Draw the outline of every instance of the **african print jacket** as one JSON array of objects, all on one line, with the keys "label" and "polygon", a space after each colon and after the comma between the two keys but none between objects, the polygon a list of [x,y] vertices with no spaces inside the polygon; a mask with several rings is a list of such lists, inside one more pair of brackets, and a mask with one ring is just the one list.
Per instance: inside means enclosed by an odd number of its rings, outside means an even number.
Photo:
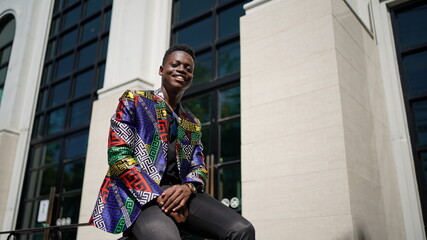
[{"label": "african print jacket", "polygon": [[[119,100],[117,109],[111,120],[111,125],[108,144],[108,162],[110,166],[100,189],[96,204],[89,222],[96,227],[105,231],[113,233],[120,233],[130,226],[138,216],[143,205],[154,199],[163,192],[159,184],[167,165],[167,157],[169,130],[166,108],[167,106],[160,89],[156,91],[126,91]],[[201,135],[201,125],[199,120],[180,103],[179,114],[175,116],[178,121],[176,144],[177,165],[182,182],[196,182],[204,186],[207,177],[207,173],[202,152]]]}]

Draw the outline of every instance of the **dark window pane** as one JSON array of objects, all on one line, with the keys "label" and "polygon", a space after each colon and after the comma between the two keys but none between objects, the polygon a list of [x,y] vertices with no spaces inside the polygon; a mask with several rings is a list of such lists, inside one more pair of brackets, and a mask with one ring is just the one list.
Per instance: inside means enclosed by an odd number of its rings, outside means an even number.
[{"label": "dark window pane", "polygon": [[73,65],[74,55],[68,55],[68,56],[61,58],[57,63],[57,68],[56,79],[58,79],[67,75],[70,74],[73,69]]},{"label": "dark window pane", "polygon": [[65,0],[67,4],[65,5],[68,6],[69,6],[81,0]]},{"label": "dark window pane", "polygon": [[89,0],[85,2],[84,13],[84,17],[90,16],[91,15],[101,10],[101,9],[103,5],[104,0]]},{"label": "dark window pane", "polygon": [[83,135],[73,136],[68,138],[67,143],[66,149],[65,156],[66,159],[70,159],[78,157],[82,157],[85,156],[87,148],[88,138],[88,134],[81,134]]},{"label": "dark window pane", "polygon": [[221,147],[220,162],[225,162],[233,160],[239,160],[240,158],[240,121],[235,121],[233,122],[224,124],[220,126],[220,130],[221,134],[220,139],[221,143]]},{"label": "dark window pane", "polygon": [[192,113],[196,115],[197,119],[198,117],[202,123],[206,123],[210,121],[210,96],[208,95],[209,96],[204,96],[199,98],[188,101],[185,101],[184,103]]},{"label": "dark window pane", "polygon": [[226,75],[240,71],[240,42],[238,41],[233,43],[232,43],[219,48],[219,77],[222,77]]},{"label": "dark window pane", "polygon": [[[422,170],[423,174],[424,182],[427,183],[427,152],[423,152],[420,154],[422,167],[423,168]],[[427,191],[427,189],[424,189],[424,191]],[[425,184],[424,186],[426,186]]]},{"label": "dark window pane", "polygon": [[33,202],[31,201],[23,204],[24,206],[23,210],[24,214],[25,215],[21,218],[19,224],[18,222],[18,227],[17,229],[29,228],[30,226],[31,220],[31,216],[33,204]]},{"label": "dark window pane", "polygon": [[84,24],[82,27],[81,42],[84,42],[97,36],[99,32],[101,22],[101,18],[100,16]]},{"label": "dark window pane", "polygon": [[8,62],[10,57],[11,49],[12,47],[10,46],[4,49],[3,50],[1,55],[0,64],[1,65],[2,65]]},{"label": "dark window pane", "polygon": [[0,101],[2,99],[3,91],[3,87],[0,87]]},{"label": "dark window pane", "polygon": [[34,123],[33,132],[32,134],[33,138],[37,138],[44,135],[44,115],[41,115],[35,119]]},{"label": "dark window pane", "polygon": [[219,172],[220,176],[219,191],[219,199],[227,202],[229,207],[237,211],[241,211],[241,176],[240,163],[235,165],[227,166],[220,168]]},{"label": "dark window pane", "polygon": [[56,167],[52,167],[50,168],[44,169],[40,171],[41,178],[41,182],[40,187],[39,196],[46,195],[47,195],[50,193],[50,189],[51,187],[55,187],[56,183],[57,169]]},{"label": "dark window pane", "polygon": [[31,159],[31,168],[36,168],[44,164],[45,147],[43,146],[38,146],[33,149]]},{"label": "dark window pane", "polygon": [[48,129],[47,127],[48,134],[55,133],[60,131],[64,129],[65,125],[65,120],[66,114],[65,107],[64,107],[57,110],[53,111],[49,114],[48,121]]},{"label": "dark window pane", "polygon": [[79,51],[79,55],[78,68],[80,69],[87,66],[92,65],[95,63],[97,55],[97,48],[98,44],[96,43],[94,43],[84,48]]},{"label": "dark window pane", "polygon": [[51,106],[56,106],[63,103],[69,98],[70,84],[70,80],[67,80],[65,81],[55,85],[53,88],[51,102]]},{"label": "dark window pane", "polygon": [[202,0],[204,1],[196,0],[181,0],[176,2],[174,7],[175,23],[178,23],[205,12],[210,10],[214,3],[214,1],[212,0]]},{"label": "dark window pane", "polygon": [[102,30],[104,31],[102,32],[108,31],[110,29],[111,19],[111,10],[110,10],[104,14],[104,18],[103,22],[104,22]]},{"label": "dark window pane", "polygon": [[47,47],[46,53],[46,57],[45,61],[47,61],[51,59],[56,55],[56,51],[57,41],[55,40],[51,42],[50,41]]},{"label": "dark window pane", "polygon": [[63,19],[64,20],[63,25],[63,29],[65,29],[73,25],[77,24],[80,19],[80,10],[81,10],[80,6],[78,6],[76,7],[70,11],[66,13]]},{"label": "dark window pane", "polygon": [[223,11],[219,14],[219,37],[220,39],[228,37],[234,34],[238,34],[239,32],[239,20],[240,16],[243,16],[244,14],[243,4],[240,4],[233,7]]},{"label": "dark window pane", "polygon": [[398,21],[399,35],[400,40],[403,48],[410,47],[419,44],[423,43],[427,43],[427,5],[424,5],[405,11],[395,14]]},{"label": "dark window pane", "polygon": [[105,72],[105,63],[101,64],[98,68],[98,77],[97,82],[98,80],[97,84],[98,88],[96,89],[99,89],[103,87],[104,78]]},{"label": "dark window pane", "polygon": [[41,163],[46,165],[48,164],[59,163],[60,159],[61,144],[57,142],[53,142],[55,143],[51,143],[46,146],[46,151],[44,160],[45,161]]},{"label": "dark window pane", "polygon": [[71,191],[72,190],[81,189],[83,181],[84,169],[84,161],[78,161],[76,162],[68,163],[64,165],[63,180],[63,192]]},{"label": "dark window pane", "polygon": [[412,104],[413,108],[415,122],[417,133],[418,144],[427,144],[427,101],[419,101],[421,102],[416,102]]},{"label": "dark window pane", "polygon": [[71,110],[71,114],[70,127],[75,126],[86,123],[89,121],[90,117],[91,106],[92,102],[88,99],[85,99],[73,104]]},{"label": "dark window pane", "polygon": [[0,85],[3,85],[5,83],[7,72],[8,67],[7,65],[1,68],[0,69]]},{"label": "dark window pane", "polygon": [[34,194],[36,194],[37,186],[36,187],[37,183],[38,175],[40,171],[36,170],[35,171],[31,171],[29,175],[30,179],[29,181],[29,185],[24,187],[28,187],[28,189],[27,193],[25,197],[27,198],[31,198],[38,197]]},{"label": "dark window pane", "polygon": [[222,118],[231,116],[236,115],[240,113],[240,87],[235,87],[220,92],[221,110],[221,116]]},{"label": "dark window pane", "polygon": [[90,70],[78,75],[75,79],[75,83],[74,96],[76,97],[88,94],[92,91],[93,82],[94,78],[94,71],[92,70]]},{"label": "dark window pane", "polygon": [[46,107],[48,102],[48,91],[46,90],[44,90],[40,92],[38,98],[37,107],[37,111],[38,111]]},{"label": "dark window pane", "polygon": [[209,125],[202,127],[202,136],[203,152],[205,155],[206,156],[211,153],[210,144],[210,125]]},{"label": "dark window pane", "polygon": [[405,69],[404,73],[406,78],[407,90],[409,94],[413,94],[427,91],[427,51],[423,51],[425,52],[420,52],[407,56],[403,58]]},{"label": "dark window pane", "polygon": [[41,83],[43,85],[51,81],[52,80],[53,70],[52,64],[48,64],[50,65],[45,66],[43,71]]},{"label": "dark window pane", "polygon": [[207,44],[211,44],[213,36],[212,32],[213,30],[213,26],[212,17],[203,20],[177,31],[175,35],[175,42],[180,43],[187,44],[196,49]]},{"label": "dark window pane", "polygon": [[105,37],[102,39],[101,46],[101,57],[102,59],[106,58],[107,54],[108,46],[109,37],[107,37],[109,36]]},{"label": "dark window pane", "polygon": [[61,211],[59,211],[63,214],[59,217],[62,218],[69,218],[71,219],[71,223],[78,223],[78,218],[80,206],[80,195],[75,196],[69,197],[64,197],[61,202]]},{"label": "dark window pane", "polygon": [[[53,36],[57,34],[59,30],[60,23],[60,19],[59,17],[54,19],[53,18],[50,30],[49,36]],[[60,1],[56,1],[54,2],[58,2]]]},{"label": "dark window pane", "polygon": [[61,42],[60,53],[63,53],[74,48],[74,47],[77,43],[77,30],[74,30],[66,34],[61,38]]},{"label": "dark window pane", "polygon": [[15,18],[12,17],[8,22],[1,26],[0,27],[0,47],[2,47],[6,45],[13,40],[14,35],[15,31]]},{"label": "dark window pane", "polygon": [[197,85],[201,83],[209,82],[213,77],[213,71],[212,62],[213,64],[212,56],[212,52],[207,52],[196,57],[196,63],[193,82],[192,84],[193,86]]}]

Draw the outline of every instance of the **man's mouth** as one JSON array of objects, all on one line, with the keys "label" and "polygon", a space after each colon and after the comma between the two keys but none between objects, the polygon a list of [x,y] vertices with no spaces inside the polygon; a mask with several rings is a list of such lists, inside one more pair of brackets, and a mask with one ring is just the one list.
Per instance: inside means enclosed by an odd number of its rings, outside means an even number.
[{"label": "man's mouth", "polygon": [[181,81],[187,81],[185,77],[181,75],[174,75],[174,78]]}]

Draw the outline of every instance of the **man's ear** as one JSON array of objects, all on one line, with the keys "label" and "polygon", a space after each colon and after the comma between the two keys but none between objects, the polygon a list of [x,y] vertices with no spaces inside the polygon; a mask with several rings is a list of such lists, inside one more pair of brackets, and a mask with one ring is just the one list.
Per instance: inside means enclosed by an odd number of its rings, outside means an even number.
[{"label": "man's ear", "polygon": [[159,67],[159,75],[162,76],[163,74],[163,69],[164,69],[162,65]]}]

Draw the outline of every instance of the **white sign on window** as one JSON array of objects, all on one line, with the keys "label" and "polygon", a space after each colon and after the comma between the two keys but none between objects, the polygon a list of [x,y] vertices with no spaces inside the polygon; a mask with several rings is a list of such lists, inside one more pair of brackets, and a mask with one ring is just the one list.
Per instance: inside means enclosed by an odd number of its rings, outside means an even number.
[{"label": "white sign on window", "polygon": [[39,205],[39,209],[38,213],[37,222],[46,222],[47,220],[48,211],[49,207],[49,200],[41,200]]}]

